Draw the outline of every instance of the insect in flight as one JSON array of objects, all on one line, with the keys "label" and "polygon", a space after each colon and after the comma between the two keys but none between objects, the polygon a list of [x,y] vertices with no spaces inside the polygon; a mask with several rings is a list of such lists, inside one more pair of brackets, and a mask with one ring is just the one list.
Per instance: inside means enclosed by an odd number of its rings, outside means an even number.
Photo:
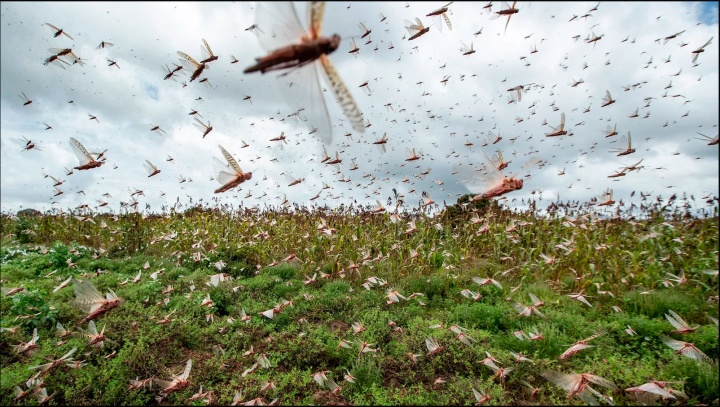
[{"label": "insect in flight", "polygon": [[[499,171],[488,157],[483,153],[485,160],[484,168],[488,175],[478,176],[478,170],[471,170],[471,174],[468,174],[461,182],[470,190],[484,189],[484,192],[475,195],[472,199],[473,201],[484,200],[500,196],[512,191],[522,189],[524,183],[522,178],[518,176],[519,173],[527,170],[532,167],[541,163],[539,159],[535,158],[528,160],[516,173],[509,177]],[[464,169],[465,173],[469,170]]]},{"label": "insect in flight", "polygon": [[711,37],[704,45],[693,51],[692,52],[693,56],[692,57],[692,62],[695,63],[699,57],[700,53],[704,52],[704,48],[706,47],[710,44],[714,37]]},{"label": "insect in flight", "polygon": [[62,29],[59,28],[51,24],[46,22],[45,24],[55,30],[54,37],[57,37],[61,35],[64,35],[70,39],[73,40],[73,38]]},{"label": "insect in flight", "polygon": [[453,2],[453,0],[442,7],[427,14],[426,17],[433,17],[434,22],[440,32],[442,32],[442,27],[443,25],[440,19],[441,16],[443,18],[447,26],[449,31],[452,31],[452,26],[447,13],[449,9],[448,8]]},{"label": "insect in flight", "polygon": [[618,153],[617,156],[622,156],[631,154],[636,151],[632,146],[632,140],[629,130],[627,136],[623,136],[620,141],[620,144],[627,147],[614,149],[612,152]]},{"label": "insect in flight", "polygon": [[106,162],[104,161],[99,161],[95,159],[79,141],[72,137],[71,136],[70,140],[73,150],[79,160],[80,165],[73,168],[79,170],[86,170],[99,167]]},{"label": "insect in flight", "polygon": [[307,125],[312,128],[318,128],[317,132],[324,143],[332,144],[332,131],[330,117],[322,92],[317,65],[313,62],[318,61],[323,73],[344,113],[354,130],[364,133],[364,121],[360,109],[335,69],[328,56],[339,47],[341,39],[337,34],[330,37],[321,36],[320,32],[325,8],[325,2],[312,2],[309,6],[309,28],[307,32],[303,29],[293,2],[259,2],[256,11],[256,24],[271,31],[274,35],[262,35],[258,36],[261,47],[269,54],[256,59],[255,64],[245,69],[244,73],[286,70],[280,77],[286,86],[281,86],[281,92],[289,105],[295,110],[306,107]]},{"label": "insect in flight", "polygon": [[216,171],[217,171],[216,180],[223,185],[214,191],[216,193],[221,193],[229,190],[252,178],[252,172],[243,172],[236,160],[220,145],[218,146],[227,162],[227,166],[215,157]]},{"label": "insect in flight", "polygon": [[405,27],[410,35],[412,36],[407,39],[410,41],[415,39],[428,32],[430,28],[424,26],[420,19],[416,17],[416,24],[408,20],[405,20]]},{"label": "insect in flight", "polygon": [[144,168],[147,170],[148,174],[148,178],[153,176],[156,175],[162,171],[159,169],[153,164],[148,160],[145,160],[145,163],[143,163]]},{"label": "insect in flight", "polygon": [[516,9],[515,6],[517,2],[515,0],[511,6],[506,2],[504,0],[503,5],[501,10],[495,13],[495,15],[491,18],[493,19],[497,18],[503,15],[507,15],[508,17],[505,27],[505,31],[506,31],[509,24],[509,22],[513,14],[519,13],[519,9]]},{"label": "insect in flight", "polygon": [[560,136],[568,134],[568,133],[565,129],[564,131],[565,121],[565,114],[561,112],[561,122],[559,126],[554,128],[553,127],[553,132],[546,134],[546,137],[553,137]]},{"label": "insect in flight", "polygon": [[21,95],[19,95],[20,97],[24,102],[23,106],[26,106],[32,103],[32,100],[29,99],[24,93],[25,92],[21,92]]},{"label": "insect in flight", "polygon": [[210,122],[207,123],[209,124],[205,124],[197,118],[193,119],[198,123],[193,123],[194,126],[202,131],[203,131],[203,139],[210,132],[213,128]]},{"label": "insect in flight", "polygon": [[183,66],[190,71],[193,72],[191,76],[190,82],[191,82],[198,78],[202,73],[205,69],[209,69],[208,63],[218,58],[213,55],[206,43],[203,39],[205,46],[201,47],[201,53],[203,57],[203,62],[198,62],[193,58],[187,54],[178,50],[177,54],[182,58],[179,58]]}]

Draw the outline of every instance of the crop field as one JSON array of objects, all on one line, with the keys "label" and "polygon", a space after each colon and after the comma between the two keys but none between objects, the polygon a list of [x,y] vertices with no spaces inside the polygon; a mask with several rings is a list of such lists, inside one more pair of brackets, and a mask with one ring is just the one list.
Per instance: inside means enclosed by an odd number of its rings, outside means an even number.
[{"label": "crop field", "polygon": [[209,405],[453,405],[718,404],[718,230],[717,201],[712,217],[691,216],[690,201],[674,198],[643,203],[642,212],[632,218],[597,214],[595,207],[554,206],[548,212],[510,211],[491,201],[457,203],[430,217],[421,208],[405,213],[348,207],[333,210],[271,209],[261,211],[207,206],[175,207],[158,214],[3,214],[0,225],[2,281],[0,351],[1,405]]}]

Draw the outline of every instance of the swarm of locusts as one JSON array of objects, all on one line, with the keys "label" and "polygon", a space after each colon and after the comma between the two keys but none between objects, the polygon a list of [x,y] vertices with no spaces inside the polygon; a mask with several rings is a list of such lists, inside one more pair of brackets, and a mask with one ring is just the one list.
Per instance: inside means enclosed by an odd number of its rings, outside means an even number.
[{"label": "swarm of locusts", "polygon": [[[198,402],[228,404],[370,404],[369,387],[393,404],[417,401],[439,404],[493,403],[588,404],[713,403],[717,390],[718,219],[688,216],[689,198],[643,201],[633,219],[600,210],[596,204],[553,203],[543,211],[512,212],[492,201],[467,199],[430,216],[422,203],[403,211],[400,201],[379,206],[318,209],[277,207],[259,210],[221,206],[179,204],[162,212],[79,215],[74,211],[37,216],[3,214],[2,289],[3,403],[24,405],[26,397],[66,404],[155,401],[166,405]],[[83,383],[99,382],[112,375],[106,391],[97,394]],[[396,382],[405,383],[417,398],[392,391]]]},{"label": "swarm of locusts", "polygon": [[[511,166],[499,148],[491,158],[480,150],[467,162],[448,163],[455,180],[471,192],[452,202],[441,202],[444,180],[435,178],[438,189],[398,189],[386,182],[393,194],[384,201],[380,187],[364,196],[377,205],[316,201],[322,192],[341,185],[329,180],[306,206],[291,202],[285,190],[313,186],[310,174],[282,172],[286,179],[274,201],[267,199],[267,176],[236,156],[251,145],[239,139],[237,145],[217,145],[223,159],[215,159],[214,200],[182,201],[159,208],[139,205],[143,189],[130,188],[130,199],[117,209],[103,197],[91,205],[37,212],[0,213],[0,367],[2,371],[0,402],[4,405],[186,405],[495,405],[651,405],[718,404],[720,391],[718,368],[718,198],[710,193],[699,197],[638,190],[621,197],[605,186],[587,202],[542,199],[542,189],[519,195],[531,175],[548,164],[532,151]],[[322,32],[325,2],[310,2],[304,27],[292,2],[260,2],[254,6],[255,23],[245,30],[256,36],[264,54],[249,62],[242,75],[246,80],[266,74],[278,77],[280,92],[294,112],[285,117],[308,125],[308,135],[323,142],[323,154],[312,164],[335,169],[349,189],[363,187],[340,170],[344,160],[349,174],[372,161],[350,156],[351,146],[331,150],[333,127],[323,89],[334,96],[349,127],[361,134],[380,118],[366,116],[329,58],[339,49],[364,57],[380,30],[368,20],[356,23],[360,31],[341,47],[341,35]],[[213,89],[206,74],[224,61],[203,38],[199,59],[178,50],[179,63],[163,64],[164,80],[187,74],[191,84]],[[434,21],[427,27],[419,17],[405,21],[402,43],[427,45],[433,35],[454,30],[451,2],[424,15]],[[95,174],[119,168],[106,155],[70,136],[68,146],[79,162],[65,173]],[[500,20],[503,34],[532,10],[502,1],[493,11],[492,1],[478,10]],[[408,143],[397,167],[418,167],[420,180],[434,170],[426,164],[435,153]],[[541,140],[567,140],[574,132],[565,126],[587,106],[552,115],[552,131],[537,131]],[[87,63],[71,48],[50,48],[44,63],[63,69]],[[515,82],[501,87],[509,105],[527,101],[545,85]],[[595,90],[596,109],[611,113],[629,96],[603,86]],[[266,190],[254,206],[222,203],[218,196],[229,196],[252,184]],[[390,156],[401,137],[383,129],[361,141]],[[225,131],[191,107],[197,140],[210,140]],[[167,175],[175,160],[170,154],[165,161],[138,159],[153,182]],[[633,145],[630,129],[609,153],[622,158],[648,146]],[[515,142],[520,136],[492,127],[482,145]],[[606,176],[615,182],[649,164],[644,156]],[[265,139],[279,149],[301,142],[281,129]],[[584,41],[589,53],[610,41],[592,30]],[[483,47],[462,41],[462,58],[478,58]],[[43,104],[41,96],[20,94],[23,110]],[[372,96],[378,79],[361,78],[364,97]],[[694,64],[714,38],[685,54]],[[618,135],[617,123],[594,135],[602,141]],[[64,30],[45,22],[56,39],[75,39]],[[23,135],[23,155],[43,150]],[[44,172],[60,197],[65,182]],[[443,74],[436,89],[452,89],[451,74]],[[146,126],[157,137],[169,135],[157,122]],[[127,72],[116,61],[105,58],[112,72]],[[83,113],[83,122],[100,126],[98,116]],[[397,102],[384,101],[387,111],[405,111]],[[700,133],[702,144],[717,145],[717,138]],[[567,22],[591,18],[599,5]],[[180,174],[179,184],[191,185],[192,179]],[[241,103],[253,106],[252,96],[244,94]],[[582,78],[567,85],[573,89],[586,82]],[[103,40],[97,50],[114,46]],[[639,106],[628,118],[641,117]],[[440,117],[428,109],[429,121]],[[665,43],[683,34],[664,36]],[[530,120],[516,115],[515,124]],[[401,183],[416,185],[406,176]]]}]

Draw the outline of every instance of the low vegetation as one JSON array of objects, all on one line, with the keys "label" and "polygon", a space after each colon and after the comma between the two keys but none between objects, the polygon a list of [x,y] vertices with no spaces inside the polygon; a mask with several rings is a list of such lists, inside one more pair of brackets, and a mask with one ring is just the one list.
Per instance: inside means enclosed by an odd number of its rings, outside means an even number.
[{"label": "low vegetation", "polygon": [[[462,203],[432,217],[419,210],[398,215],[378,214],[352,207],[333,210],[276,210],[256,211],[198,206],[185,210],[172,209],[160,213],[3,215],[0,223],[2,280],[0,354],[2,405],[33,405],[44,400],[37,393],[44,388],[50,404],[106,405],[271,403],[301,405],[470,405],[482,400],[488,404],[583,404],[590,394],[603,404],[638,405],[643,401],[627,389],[652,381],[673,382],[666,385],[683,394],[662,403],[718,404],[718,366],[718,218],[691,217],[684,202],[658,200],[633,217],[596,216],[591,209],[566,206],[543,212],[511,212],[493,204]],[[123,302],[92,320],[105,337],[102,347],[88,345],[92,332],[75,297],[82,280],[93,284],[103,297],[112,290]],[[601,377],[615,385],[571,395],[555,379],[585,372]],[[17,388],[28,391],[28,380],[41,371],[31,368],[60,358],[74,348],[75,367],[63,363],[45,373],[26,396],[15,400]],[[665,337],[693,344],[706,358],[693,359],[669,347]],[[180,380],[188,359],[193,361],[185,385],[167,393],[160,381]],[[677,315],[694,330],[680,334],[667,316]],[[560,358],[574,343],[590,338],[586,347],[567,357]],[[21,353],[16,345],[30,343],[37,329],[36,349]],[[57,323],[75,334],[60,338]],[[136,389],[133,382],[152,378]]]}]

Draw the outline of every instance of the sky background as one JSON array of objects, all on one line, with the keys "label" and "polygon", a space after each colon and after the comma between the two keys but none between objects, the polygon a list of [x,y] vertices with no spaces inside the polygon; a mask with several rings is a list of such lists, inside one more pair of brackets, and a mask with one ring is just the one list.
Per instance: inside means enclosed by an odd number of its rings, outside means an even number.
[{"label": "sky background", "polygon": [[[718,135],[718,3],[682,2],[632,3],[520,3],[505,32],[506,17],[492,18],[504,2],[494,2],[489,13],[482,2],[452,3],[447,14],[453,30],[426,15],[447,3],[327,3],[321,34],[339,34],[344,41],[329,57],[370,126],[360,132],[352,129],[323,77],[319,76],[323,93],[306,81],[306,88],[288,87],[293,78],[315,78],[315,63],[280,79],[277,72],[244,74],[243,70],[268,53],[260,44],[283,44],[282,26],[291,15],[265,16],[256,21],[255,3],[202,2],[70,3],[1,3],[0,210],[71,208],[84,204],[94,207],[103,198],[116,213],[134,190],[143,190],[138,209],[156,211],[179,200],[248,206],[279,206],[284,199],[303,205],[385,204],[395,187],[409,205],[417,205],[423,190],[438,203],[453,204],[461,193],[483,193],[482,177],[470,169],[500,150],[510,166],[502,173],[525,178],[524,189],[506,194],[507,204],[522,208],[522,202],[533,196],[543,208],[555,200],[587,202],[611,187],[616,201],[639,202],[639,191],[666,198],[675,193],[693,194],[702,208],[702,197],[718,195],[718,147],[697,138]],[[210,83],[189,82],[190,72],[181,73],[177,81],[165,80],[163,66],[179,63],[178,50],[200,59],[203,38],[219,58],[200,76]],[[213,157],[222,158],[218,144],[230,152],[253,179],[230,191],[217,195]],[[66,169],[80,165],[68,142],[73,136],[91,151],[106,151],[107,162],[102,167],[66,175]],[[331,143],[323,144],[318,134],[310,134],[309,122],[323,116],[319,93],[326,102],[332,127]],[[87,63],[61,67],[43,64],[53,48],[70,48]],[[431,31],[410,42],[404,21],[419,18]],[[636,152],[621,158],[611,152],[629,132]],[[197,110],[214,129],[203,139],[190,111]],[[569,136],[546,138],[564,112]],[[643,169],[615,179],[607,176],[641,160]],[[509,103],[510,89],[521,84],[527,88],[520,101]],[[321,163],[324,145],[330,155],[343,159],[339,166]],[[294,4],[302,26],[307,27],[306,4]],[[162,171],[150,179],[143,165],[147,159]],[[694,65],[691,52],[715,37]],[[74,39],[54,35],[47,22],[65,30]],[[44,172],[62,181],[59,197]],[[305,123],[290,115],[306,104]],[[387,133],[386,152],[372,143]],[[600,107],[607,90],[617,103]],[[617,126],[618,136],[605,138],[606,127]],[[39,147],[24,152],[25,137]],[[353,38],[360,50],[356,57],[349,53]],[[361,21],[373,32],[362,40]],[[305,181],[290,188],[287,175]],[[284,132],[288,144],[269,140]],[[258,21],[264,33],[245,30]],[[521,169],[532,157],[543,164]],[[463,42],[477,51],[463,56]],[[407,162],[413,147],[421,159]],[[24,107],[21,91],[33,102]],[[594,45],[586,39],[603,35]],[[97,49],[102,40],[114,45]],[[496,145],[490,132],[503,138]],[[159,125],[167,134],[149,130]]]}]

